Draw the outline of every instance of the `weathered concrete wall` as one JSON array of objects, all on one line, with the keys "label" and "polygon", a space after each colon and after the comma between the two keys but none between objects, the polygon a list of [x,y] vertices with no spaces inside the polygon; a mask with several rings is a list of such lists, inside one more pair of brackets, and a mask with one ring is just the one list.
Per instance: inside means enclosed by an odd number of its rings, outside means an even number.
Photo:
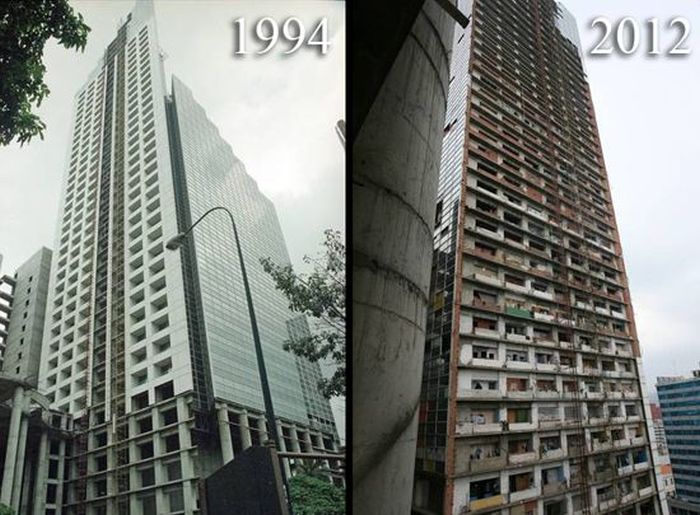
[{"label": "weathered concrete wall", "polygon": [[419,14],[353,145],[354,172],[353,177],[353,459],[354,513],[365,515],[410,514],[414,467],[419,397],[420,393],[428,291],[432,256],[433,229],[439,165],[449,73],[449,51],[454,22],[432,0],[428,0]]}]

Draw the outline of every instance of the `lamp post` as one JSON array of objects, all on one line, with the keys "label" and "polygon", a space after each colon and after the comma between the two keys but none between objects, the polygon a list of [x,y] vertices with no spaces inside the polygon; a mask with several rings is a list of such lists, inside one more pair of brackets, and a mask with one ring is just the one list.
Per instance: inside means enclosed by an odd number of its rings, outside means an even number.
[{"label": "lamp post", "polygon": [[[223,211],[228,215],[233,229],[235,243],[239,260],[253,337],[257,363],[260,377],[267,423],[274,448],[282,448],[274,413],[273,406],[258,328],[253,302],[236,224],[232,213],[227,207],[218,206],[210,209],[202,215],[185,231],[178,234],[165,243],[168,250],[177,250],[184,244],[188,236],[199,223],[211,213],[218,210]],[[290,513],[292,512],[286,477],[284,473],[284,467],[281,467],[281,474],[287,497],[287,503]]]}]

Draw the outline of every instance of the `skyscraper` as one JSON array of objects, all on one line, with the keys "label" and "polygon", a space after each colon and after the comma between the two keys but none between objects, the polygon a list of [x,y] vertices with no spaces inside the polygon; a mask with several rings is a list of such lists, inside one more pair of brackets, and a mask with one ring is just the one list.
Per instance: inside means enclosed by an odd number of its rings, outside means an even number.
[{"label": "skyscraper", "polygon": [[260,383],[238,258],[229,219],[215,213],[194,230],[181,252],[168,251],[164,244],[215,205],[229,208],[236,219],[256,312],[282,447],[292,451],[334,450],[335,431],[327,401],[300,379],[300,371],[317,371],[318,366],[297,359],[281,347],[289,337],[287,322],[293,318],[287,302],[258,262],[262,256],[284,265],[290,261],[273,204],[259,190],[186,86],[175,77],[168,93],[159,50],[152,1],[139,1],[120,28],[99,64],[76,96],[72,137],[62,198],[51,280],[39,385],[55,408],[73,415],[75,438],[69,448],[56,448],[57,472],[48,482],[59,487],[46,507],[60,513],[191,513],[199,506],[197,482],[240,451],[267,440]]},{"label": "skyscraper", "polygon": [[657,381],[657,389],[668,451],[670,458],[677,499],[670,500],[671,508],[673,514],[700,513],[700,428],[700,370],[695,370],[691,377],[660,377]]},{"label": "skyscraper", "polygon": [[421,513],[558,514],[615,512],[624,514],[661,513],[647,427],[648,411],[640,365],[640,353],[618,231],[575,22],[562,5],[552,0],[517,2],[504,0],[460,1],[460,9],[472,18],[467,29],[455,28],[434,233],[434,253],[418,432],[414,505]]}]

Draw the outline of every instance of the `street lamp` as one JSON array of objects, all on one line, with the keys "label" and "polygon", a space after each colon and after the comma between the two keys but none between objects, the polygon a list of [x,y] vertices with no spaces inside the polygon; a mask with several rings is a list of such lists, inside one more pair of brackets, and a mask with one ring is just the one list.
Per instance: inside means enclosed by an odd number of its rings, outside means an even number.
[{"label": "street lamp", "polygon": [[[230,220],[233,230],[236,247],[239,260],[249,314],[262,390],[267,423],[272,439],[273,447],[282,448],[277,429],[273,406],[258,328],[249,284],[235,220],[230,210],[222,206],[218,206],[210,209],[202,215],[185,231],[178,234],[170,239],[166,244],[167,250],[177,250],[187,241],[187,237],[202,220],[211,213],[218,210],[225,211]],[[282,467],[281,474],[287,495],[287,503],[291,513],[291,506],[286,477]]]}]

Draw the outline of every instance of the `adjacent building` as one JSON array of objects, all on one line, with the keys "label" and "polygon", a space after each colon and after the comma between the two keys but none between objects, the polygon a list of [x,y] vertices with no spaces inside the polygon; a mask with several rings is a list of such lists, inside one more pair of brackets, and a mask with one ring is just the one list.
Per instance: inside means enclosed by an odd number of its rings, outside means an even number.
[{"label": "adjacent building", "polygon": [[653,459],[655,466],[657,477],[657,483],[659,487],[661,499],[667,501],[675,496],[675,487],[671,463],[665,433],[660,406],[651,402],[650,407],[652,430],[652,443]]},{"label": "adjacent building", "polygon": [[[0,456],[2,460],[0,470],[0,502],[14,509],[15,513],[41,515],[45,513],[44,500],[56,495],[56,488],[49,489],[45,478],[56,471],[57,461],[49,459],[50,446],[55,449],[68,439],[69,415],[51,409],[47,398],[36,390],[43,331],[52,251],[46,248],[41,248],[11,275],[7,274],[0,277],[0,320],[5,328],[0,335],[3,346],[3,361],[0,370]],[[38,496],[34,493],[38,491],[43,493]]]},{"label": "adjacent building", "polygon": [[659,377],[656,385],[675,486],[676,497],[670,501],[671,511],[675,514],[700,513],[700,428],[700,370],[695,370],[691,377]]},{"label": "adjacent building", "polygon": [[3,356],[2,372],[22,380],[35,387],[37,386],[46,308],[52,252],[47,248],[43,247],[18,268],[13,277],[3,279],[7,281],[12,280],[11,323],[8,327]]},{"label": "adjacent building", "polygon": [[459,9],[472,18],[468,28],[455,27],[434,234],[434,252],[417,445],[414,509],[421,514],[569,514],[616,513],[625,515],[662,513],[665,509],[659,497],[647,423],[650,416],[641,369],[640,352],[616,219],[575,21],[562,5],[552,0],[517,2],[505,0],[459,1]]},{"label": "adjacent building", "polygon": [[[198,225],[181,251],[167,251],[165,244],[215,205],[229,208],[236,219],[253,297],[283,451],[305,452],[336,450],[336,433],[328,405],[312,384],[319,366],[298,359],[282,349],[290,336],[288,303],[258,262],[264,256],[284,265],[290,262],[274,206],[262,193],[183,82],[174,77],[169,89],[164,76],[152,2],[140,0],[121,26],[95,70],[77,94],[49,290],[39,384],[54,408],[70,416],[71,442],[52,445],[50,456],[58,466],[47,476],[46,513],[111,514],[195,513],[201,505],[197,483],[248,446],[263,444],[268,439],[259,376],[238,258],[229,219],[217,212]],[[285,473],[293,473],[294,460],[285,460]]]}]

